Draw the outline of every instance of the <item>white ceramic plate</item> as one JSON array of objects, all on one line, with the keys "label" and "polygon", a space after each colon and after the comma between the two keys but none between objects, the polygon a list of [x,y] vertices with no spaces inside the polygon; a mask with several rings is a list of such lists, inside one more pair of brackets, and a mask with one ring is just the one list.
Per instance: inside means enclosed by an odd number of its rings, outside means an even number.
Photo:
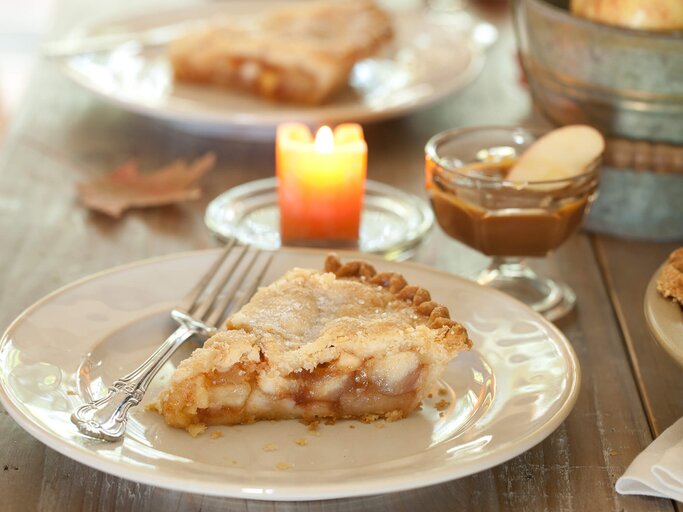
[{"label": "white ceramic plate", "polygon": [[[207,132],[232,132],[247,136],[273,134],[275,125],[284,121],[299,121],[310,124],[379,120],[422,108],[464,87],[477,75],[483,64],[483,46],[495,40],[496,32],[492,25],[476,22],[466,14],[426,14],[424,10],[406,9],[393,12],[395,31],[395,39],[380,56],[360,62],[354,68],[347,88],[327,104],[310,107],[273,103],[248,94],[210,86],[174,84],[171,67],[162,46],[142,48],[134,43],[119,44],[101,52],[80,54],[59,60],[61,67],[75,82],[122,107],[138,113],[179,123],[187,128]],[[155,28],[181,26],[191,25],[195,21],[268,8],[273,1],[256,0],[251,2],[227,1],[108,21],[80,29],[67,37],[67,41],[123,33],[143,33]]]},{"label": "white ceramic plate", "polygon": [[644,305],[645,315],[651,331],[656,339],[661,345],[679,364],[683,366],[683,308],[676,303],[661,296],[657,290],[657,279],[662,269],[661,266],[651,279],[646,290]]},{"label": "white ceramic plate", "polygon": [[[72,410],[84,400],[105,394],[106,384],[137,366],[174,327],[167,313],[215,257],[216,251],[202,251],[143,261],[93,275],[52,293],[25,311],[9,328],[0,342],[0,399],[13,418],[33,436],[66,456],[103,471],[143,483],[195,493],[268,500],[313,500],[390,492],[434,484],[482,471],[509,459],[534,446],[556,429],[574,406],[579,387],[579,365],[570,344],[554,326],[516,300],[466,280],[422,266],[387,262],[375,256],[363,255],[382,269],[402,272],[408,280],[430,289],[435,299],[449,306],[454,317],[464,322],[474,342],[474,350],[456,357],[443,376],[444,396],[436,394],[420,410],[400,422],[369,424],[343,420],[333,425],[322,425],[316,435],[296,421],[264,422],[238,427],[214,427],[195,439],[184,431],[167,427],[160,416],[141,407],[133,408],[126,437],[118,445],[82,437],[69,420]],[[325,253],[313,251],[283,250],[278,252],[263,281],[270,282],[294,266],[321,268]],[[153,382],[143,405],[157,395],[178,362],[189,355],[195,345],[189,343],[179,351]],[[441,399],[449,403],[442,416],[435,406]],[[270,442],[278,447],[274,452],[262,449]],[[275,468],[283,462],[293,467],[285,471]],[[294,443],[299,437],[308,440],[305,447]],[[211,438],[212,431],[221,432],[222,437]]]}]

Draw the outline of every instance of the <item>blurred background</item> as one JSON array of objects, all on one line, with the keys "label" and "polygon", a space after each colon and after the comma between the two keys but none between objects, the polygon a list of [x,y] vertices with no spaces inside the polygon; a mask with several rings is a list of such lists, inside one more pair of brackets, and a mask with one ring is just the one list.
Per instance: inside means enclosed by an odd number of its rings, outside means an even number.
[{"label": "blurred background", "polygon": [[[157,6],[162,6],[166,9],[191,4],[194,0],[146,0],[142,2],[134,0],[118,0],[109,3],[101,2],[96,4],[88,0],[68,0],[68,7],[57,16],[53,15],[66,0],[0,0],[0,142],[3,137],[28,85],[32,69],[35,65],[40,51],[40,43],[47,36],[63,35],[79,24],[97,18],[106,19],[108,12],[115,13],[120,16],[138,11],[151,11]],[[495,12],[505,11],[507,2],[503,0],[480,0],[472,3]],[[425,3],[440,5],[445,3],[451,6],[462,4],[461,0],[425,0]],[[406,0],[393,0],[389,3],[398,3]],[[409,4],[415,0],[407,0]]]},{"label": "blurred background", "polygon": [[0,0],[0,138],[4,135],[12,115],[15,111],[25,91],[39,48],[40,41],[47,29],[51,11],[58,2],[57,0]]}]

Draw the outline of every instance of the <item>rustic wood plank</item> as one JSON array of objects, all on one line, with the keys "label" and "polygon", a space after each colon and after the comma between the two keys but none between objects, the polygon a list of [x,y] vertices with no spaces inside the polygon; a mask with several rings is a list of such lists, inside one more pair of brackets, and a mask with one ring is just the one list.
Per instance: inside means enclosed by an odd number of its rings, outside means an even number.
[{"label": "rustic wood plank", "polygon": [[644,315],[644,299],[646,287],[652,276],[673,250],[682,245],[683,241],[657,244],[639,241],[628,241],[605,236],[596,236],[594,242],[624,336],[639,389],[653,434],[657,436],[683,415],[683,371],[656,341],[649,331]]},{"label": "rustic wood plank", "polygon": [[[656,244],[642,241],[620,240],[610,236],[596,235],[592,240],[625,341],[634,375],[652,434],[656,437],[683,415],[683,371],[662,348],[651,334],[644,316],[644,298],[647,285],[655,272],[668,256],[682,242],[673,242]],[[683,512],[683,503],[675,502],[676,511]]]},{"label": "rustic wood plank", "polygon": [[[572,343],[580,360],[582,372],[581,394],[575,408],[563,425],[541,446],[545,448],[540,454],[534,449],[493,471],[508,471],[507,481],[521,487],[520,495],[510,494],[509,499],[519,498],[514,504],[519,507],[526,503],[531,510],[550,510],[569,509],[584,510],[599,509],[612,510],[638,508],[639,504],[614,494],[613,485],[631,461],[651,440],[648,424],[640,406],[640,401],[626,357],[622,339],[612,311],[606,290],[598,284],[601,280],[599,269],[592,255],[588,238],[583,234],[572,239],[551,258],[531,262],[538,271],[568,282],[577,293],[578,307],[572,314],[558,323]],[[437,264],[457,273],[461,268],[460,243],[451,242],[435,244],[440,248]],[[549,503],[539,503],[533,498],[539,494],[528,491],[532,485],[540,485],[547,497]],[[550,473],[542,484],[538,482],[539,475],[528,468],[536,465]],[[475,262],[470,254],[465,273],[471,275],[483,262]],[[662,500],[643,499],[643,509],[654,509]],[[524,475],[532,475],[531,481],[523,481]],[[578,491],[586,485],[590,490]],[[546,447],[546,443],[551,443],[552,449]]]},{"label": "rustic wood plank", "polygon": [[0,492],[3,497],[2,502],[2,507],[12,511],[27,510],[36,510],[39,496],[37,491],[44,464],[44,453],[48,448],[21,429],[0,405],[0,434],[2,438],[0,445]]}]

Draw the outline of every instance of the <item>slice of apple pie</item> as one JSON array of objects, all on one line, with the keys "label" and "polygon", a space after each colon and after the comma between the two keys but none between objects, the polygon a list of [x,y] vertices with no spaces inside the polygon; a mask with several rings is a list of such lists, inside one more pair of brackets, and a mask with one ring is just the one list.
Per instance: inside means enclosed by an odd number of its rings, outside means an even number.
[{"label": "slice of apple pie", "polygon": [[273,100],[313,104],[325,101],[347,83],[349,73],[356,62],[371,55],[386,41],[393,37],[389,16],[370,0],[353,0],[346,2],[333,1],[296,3],[259,16],[214,23],[207,28],[193,31],[169,45],[169,55],[176,79],[180,81],[208,83],[243,89]]},{"label": "slice of apple pie", "polygon": [[367,421],[381,417],[391,420],[400,419],[416,408],[455,355],[471,346],[465,327],[449,318],[448,308],[432,301],[426,289],[408,285],[399,273],[379,273],[367,262],[353,261],[343,264],[333,254],[326,259],[324,272],[295,268],[269,286],[260,289],[249,302],[228,321],[226,330],[215,335],[179,365],[172,377],[169,388],[161,394],[156,408],[170,426],[187,428],[191,432],[201,425],[230,425],[269,419],[355,418]]}]

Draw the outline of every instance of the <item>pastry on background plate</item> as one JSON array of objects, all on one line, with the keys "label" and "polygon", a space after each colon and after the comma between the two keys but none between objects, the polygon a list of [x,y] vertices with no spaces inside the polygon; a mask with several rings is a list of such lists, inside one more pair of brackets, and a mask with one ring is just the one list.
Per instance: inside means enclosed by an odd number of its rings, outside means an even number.
[{"label": "pastry on background plate", "polygon": [[370,421],[380,418],[396,420],[410,414],[430,391],[452,358],[471,347],[465,327],[450,318],[447,308],[431,300],[429,292],[416,286],[409,286],[399,273],[378,273],[365,261],[353,261],[343,264],[332,254],[326,259],[324,271],[295,268],[270,285],[260,289],[248,303],[228,320],[227,329],[215,335],[179,365],[155,407],[170,425],[198,432],[206,425],[227,425],[249,423],[256,421],[301,418],[305,420],[350,418]]},{"label": "pastry on background plate", "polygon": [[683,307],[683,247],[680,247],[671,253],[661,271],[657,280],[657,290],[666,298],[671,299],[677,302]]},{"label": "pastry on background plate", "polygon": [[207,28],[190,32],[170,45],[169,54],[176,80],[183,82],[208,83],[241,89],[275,101],[311,104],[318,104],[327,100],[347,84],[350,71],[355,63],[375,53],[381,45],[392,37],[392,27],[388,14],[370,0],[352,0],[345,2],[298,2],[256,17],[217,23]]},{"label": "pastry on background plate", "polygon": [[638,30],[664,31],[683,30],[683,1],[679,0],[571,0],[570,5],[572,13],[599,23],[616,26],[620,26]]}]

